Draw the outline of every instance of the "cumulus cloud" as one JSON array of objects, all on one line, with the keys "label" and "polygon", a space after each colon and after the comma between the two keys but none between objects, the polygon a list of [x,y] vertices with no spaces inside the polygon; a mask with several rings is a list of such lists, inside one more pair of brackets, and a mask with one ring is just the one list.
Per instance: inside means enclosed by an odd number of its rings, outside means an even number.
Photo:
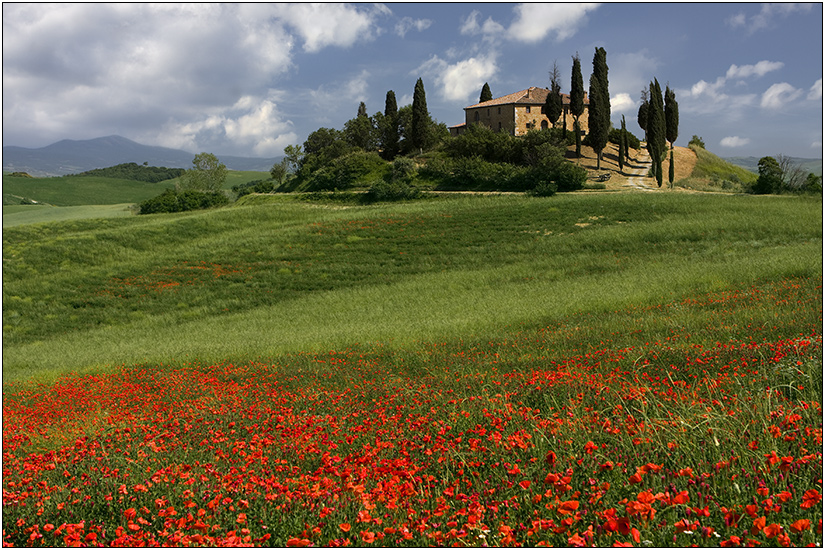
[{"label": "cumulus cloud", "polygon": [[479,92],[485,82],[495,75],[498,69],[496,62],[496,55],[494,51],[484,56],[477,56],[451,63],[444,60],[435,55],[415,70],[434,80],[441,96],[445,99],[452,101],[465,101],[475,93]]},{"label": "cumulus cloud", "polygon": [[413,29],[419,32],[422,32],[431,26],[432,21],[428,19],[414,19],[408,16],[402,18],[395,26],[395,31],[398,36],[405,37],[406,33]]},{"label": "cumulus cloud", "polygon": [[[120,132],[134,138],[150,135],[169,124],[204,129],[218,128],[230,109],[246,94],[258,94],[273,79],[290,68],[293,40],[279,21],[271,18],[272,12],[244,5],[182,4],[59,4],[3,6],[4,109],[4,128],[31,128],[34,118],[44,123],[37,125],[40,139],[89,138]],[[226,148],[240,155],[248,150],[227,139]],[[273,106],[267,116],[284,124]],[[196,130],[180,135],[199,135]],[[194,142],[192,150],[201,148]]]},{"label": "cumulus cloud", "polygon": [[316,52],[328,46],[349,47],[361,40],[371,40],[377,34],[376,19],[379,15],[388,14],[388,9],[383,6],[377,6],[372,9],[364,10],[357,4],[278,3],[271,6],[274,15],[296,29],[304,41],[304,50],[308,52]]},{"label": "cumulus cloud", "polygon": [[750,139],[746,138],[742,138],[738,136],[729,136],[721,139],[720,144],[722,147],[731,148],[735,148],[742,147],[750,143]]},{"label": "cumulus cloud", "polygon": [[770,28],[777,18],[784,17],[794,13],[805,13],[809,12],[811,8],[811,4],[788,3],[767,3],[761,4],[760,11],[753,15],[747,15],[742,11],[726,19],[726,23],[731,27],[735,29],[740,28],[744,28],[749,35],[762,29]]},{"label": "cumulus cloud", "polygon": [[760,106],[765,109],[779,109],[791,102],[796,100],[804,92],[785,82],[774,84],[767,89],[762,96]]},{"label": "cumulus cloud", "polygon": [[597,8],[600,4],[590,3],[565,3],[543,4],[526,3],[517,5],[514,9],[516,18],[507,30],[508,37],[513,40],[527,42],[537,42],[552,34],[556,41],[562,41],[574,35],[587,21],[587,13]]},{"label": "cumulus cloud", "polygon": [[619,114],[631,112],[636,107],[636,103],[628,93],[620,93],[610,98],[611,114]]},{"label": "cumulus cloud", "polygon": [[[731,80],[737,80],[737,84],[747,86],[747,79],[758,78],[784,67],[784,63],[775,61],[762,60],[754,64],[740,65],[732,64],[723,76],[718,77],[712,82],[701,80],[692,85],[690,89],[677,91],[677,95],[680,99],[680,109],[687,113],[712,114],[719,114],[730,120],[739,118],[747,108],[754,105],[757,101],[758,95],[754,93],[732,93],[729,86]],[[781,89],[774,89],[772,93],[767,96],[763,95],[761,101],[762,106],[766,107],[768,103],[775,101],[774,96],[778,93],[788,91]]]},{"label": "cumulus cloud", "polygon": [[476,35],[481,34],[488,37],[496,37],[502,35],[505,31],[504,27],[495,21],[490,17],[481,25],[478,21],[481,14],[478,10],[473,10],[467,18],[463,22],[459,29],[460,34],[465,35]]},{"label": "cumulus cloud", "polygon": [[763,76],[769,72],[781,69],[785,64],[781,62],[775,62],[764,60],[752,65],[748,65],[738,66],[734,64],[729,68],[726,74],[726,79],[745,78],[752,76]]},{"label": "cumulus cloud", "polygon": [[814,84],[810,89],[806,99],[810,100],[821,100],[823,96],[822,95],[822,80],[820,77]]}]

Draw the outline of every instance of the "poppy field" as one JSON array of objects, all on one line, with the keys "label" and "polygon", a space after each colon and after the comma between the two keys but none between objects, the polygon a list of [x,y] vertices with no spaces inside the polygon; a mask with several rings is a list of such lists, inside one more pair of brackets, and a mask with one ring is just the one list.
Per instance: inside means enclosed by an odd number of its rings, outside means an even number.
[{"label": "poppy field", "polygon": [[[408,354],[375,346],[286,356],[272,363],[164,365],[139,365],[104,374],[60,378],[56,383],[5,392],[3,407],[3,543],[15,546],[649,546],[822,546],[822,336],[817,318],[822,319],[821,280],[791,279],[696,296],[678,302],[615,312],[612,322],[666,315],[679,308],[713,313],[697,336],[675,326],[661,341],[646,341],[646,335],[609,334],[574,353],[577,335],[596,325],[588,316],[574,316],[544,329],[515,331],[502,340],[427,344]],[[752,312],[775,307],[782,327],[750,324]],[[715,321],[734,323],[738,337],[711,343],[707,337],[721,333]],[[553,351],[560,340],[568,341],[565,357]]]},{"label": "poppy field", "polygon": [[214,546],[436,547],[597,546],[822,546],[822,204],[816,199],[629,193],[551,197],[457,197],[400,204],[353,207],[269,197],[212,212],[25,225],[7,229],[3,236],[3,545],[19,547]]}]

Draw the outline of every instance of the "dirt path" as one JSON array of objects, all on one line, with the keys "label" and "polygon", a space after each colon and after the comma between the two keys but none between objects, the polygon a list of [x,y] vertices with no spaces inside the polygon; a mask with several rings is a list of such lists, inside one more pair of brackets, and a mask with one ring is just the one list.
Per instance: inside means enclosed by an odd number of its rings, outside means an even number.
[{"label": "dirt path", "polygon": [[652,191],[656,190],[655,179],[646,176],[651,166],[652,161],[647,150],[643,148],[637,152],[637,156],[634,164],[625,165],[630,169],[626,170],[629,176],[626,181],[622,186],[626,188],[648,191]]}]

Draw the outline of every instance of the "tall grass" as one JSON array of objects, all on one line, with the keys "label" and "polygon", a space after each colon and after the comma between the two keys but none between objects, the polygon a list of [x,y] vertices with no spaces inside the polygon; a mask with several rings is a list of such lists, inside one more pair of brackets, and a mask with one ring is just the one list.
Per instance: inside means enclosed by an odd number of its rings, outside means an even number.
[{"label": "tall grass", "polygon": [[4,380],[41,376],[50,373],[144,362],[177,362],[268,357],[298,350],[322,350],[359,344],[401,347],[436,339],[482,337],[524,324],[545,325],[570,315],[604,313],[628,307],[672,301],[693,293],[784,277],[821,277],[821,201],[795,197],[624,196],[563,196],[545,200],[520,197],[471,197],[406,204],[336,208],[291,202],[279,197],[270,202],[203,213],[89,221],[11,228],[4,232]]}]

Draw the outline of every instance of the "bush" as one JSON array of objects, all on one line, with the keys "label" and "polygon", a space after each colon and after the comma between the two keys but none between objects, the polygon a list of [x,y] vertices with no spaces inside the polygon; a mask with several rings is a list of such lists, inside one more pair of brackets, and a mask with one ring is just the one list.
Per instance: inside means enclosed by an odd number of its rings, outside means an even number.
[{"label": "bush", "polygon": [[396,182],[404,182],[409,183],[414,179],[418,172],[417,164],[412,159],[405,157],[398,157],[393,161],[391,175],[391,181]]},{"label": "bush", "polygon": [[335,159],[327,165],[315,171],[308,179],[307,190],[311,191],[338,190],[346,189],[359,185],[366,186],[378,179],[383,179],[389,172],[389,164],[376,153],[358,150]]},{"label": "bush", "polygon": [[381,202],[418,199],[422,196],[421,190],[416,187],[405,182],[399,181],[388,182],[386,181],[379,181],[371,186],[365,197],[368,202]]},{"label": "bush", "polygon": [[557,191],[557,185],[551,182],[541,182],[533,189],[526,192],[529,196],[542,197],[546,197],[555,195]]},{"label": "bush", "polygon": [[139,206],[139,214],[166,213],[179,212],[204,209],[221,206],[228,204],[229,200],[223,193],[207,192],[191,190],[178,191],[172,189],[168,189],[159,195],[141,202]]},{"label": "bush", "polygon": [[[627,131],[627,141],[629,148],[634,149],[640,149],[641,145],[640,140],[634,135],[629,131]],[[609,133],[609,142],[619,145],[618,144],[621,137],[621,129],[612,128]]]},{"label": "bush", "polygon": [[233,186],[231,191],[235,192],[238,198],[253,193],[272,193],[275,189],[275,182],[270,179],[268,180],[257,180]]},{"label": "bush", "polygon": [[115,165],[111,167],[95,169],[76,174],[76,176],[94,176],[116,178],[154,183],[176,178],[181,176],[187,171],[182,168],[171,168],[140,165],[133,162]]}]

